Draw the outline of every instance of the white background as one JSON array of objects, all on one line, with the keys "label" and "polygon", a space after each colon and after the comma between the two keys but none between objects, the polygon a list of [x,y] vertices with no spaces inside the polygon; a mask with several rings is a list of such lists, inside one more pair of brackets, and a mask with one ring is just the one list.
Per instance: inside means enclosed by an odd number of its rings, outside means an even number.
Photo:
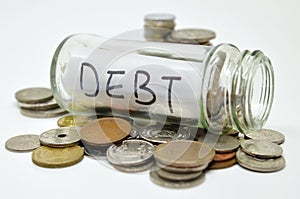
[{"label": "white background", "polygon": [[[136,198],[249,198],[298,198],[300,170],[299,166],[300,130],[299,126],[300,78],[300,68],[299,64],[300,54],[300,16],[299,12],[300,4],[298,0],[254,0],[250,1],[232,0],[205,0],[162,1],[162,0],[137,1],[95,0],[78,1],[72,0],[67,1],[59,0],[44,1],[34,0],[19,1],[13,0],[0,0],[0,82],[1,86],[0,109],[0,198],[105,198],[115,197]],[[20,114],[14,96],[15,91],[23,88],[35,86],[43,86],[50,87],[49,78],[50,65],[53,53],[60,41],[70,34],[79,32],[94,33],[108,37],[127,31],[143,27],[143,16],[148,12],[171,12],[176,15],[177,28],[193,27],[208,28],[216,31],[218,37],[212,42],[216,44],[226,42],[234,44],[241,49],[260,49],[268,55],[274,65],[276,80],[275,99],[271,115],[266,126],[283,132],[286,136],[286,141],[283,145],[287,165],[285,169],[279,172],[266,174],[251,172],[236,165],[228,169],[208,172],[205,181],[202,185],[189,189],[177,190],[162,188],[152,183],[149,178],[148,173],[136,174],[127,174],[115,171],[89,158],[85,158],[81,163],[71,167],[62,169],[44,169],[33,164],[31,160],[31,153],[25,153],[19,154],[6,151],[4,147],[5,141],[12,136],[27,133],[34,133],[39,134],[48,129],[55,128],[57,118],[49,119],[38,119],[26,118]]]}]

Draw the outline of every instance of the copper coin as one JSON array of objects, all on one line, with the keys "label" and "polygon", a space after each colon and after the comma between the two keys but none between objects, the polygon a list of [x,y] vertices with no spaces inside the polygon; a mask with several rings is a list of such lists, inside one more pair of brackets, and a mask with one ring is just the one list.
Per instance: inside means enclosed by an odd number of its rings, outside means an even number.
[{"label": "copper coin", "polygon": [[202,165],[207,164],[212,161],[215,154],[215,151],[209,146],[201,142],[192,141],[186,140],[180,140],[178,141],[171,141],[171,142],[159,145],[155,150],[154,155],[157,160],[166,165],[168,165],[176,167],[183,167],[187,168],[194,167],[198,167]]},{"label": "copper coin", "polygon": [[235,158],[236,152],[232,152],[230,153],[216,153],[213,160],[216,161],[224,161],[232,159],[234,156]]},{"label": "copper coin", "polygon": [[222,169],[227,168],[233,166],[236,162],[236,158],[232,158],[232,159],[226,161],[222,161],[216,162],[217,161],[212,162],[208,168],[209,169]]},{"label": "copper coin", "polygon": [[85,142],[92,145],[106,145],[117,142],[127,137],[131,132],[131,124],[127,121],[123,119],[119,118],[108,117],[104,118],[101,118],[90,122],[81,128],[80,133],[81,139]]}]

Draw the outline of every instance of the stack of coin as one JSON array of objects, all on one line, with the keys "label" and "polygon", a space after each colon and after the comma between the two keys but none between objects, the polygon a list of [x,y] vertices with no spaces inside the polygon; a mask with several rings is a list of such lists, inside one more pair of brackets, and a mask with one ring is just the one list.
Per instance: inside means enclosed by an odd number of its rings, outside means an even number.
[{"label": "stack of coin", "polygon": [[176,43],[191,44],[195,44],[206,45],[211,46],[210,40],[215,38],[216,36],[215,32],[211,30],[205,29],[199,29],[194,28],[190,29],[184,29],[174,30],[167,36],[166,40],[167,42]]},{"label": "stack of coin", "polygon": [[105,117],[103,118],[97,119],[89,122],[81,128],[80,133],[81,140],[84,146],[86,154],[92,156],[96,158],[98,157],[105,156],[107,150],[111,145],[115,144],[119,144],[125,139],[129,137],[132,129],[132,125],[127,120],[119,118],[109,117]]},{"label": "stack of coin", "polygon": [[284,157],[282,157],[283,150],[280,146],[275,143],[269,141],[257,140],[253,140],[249,139],[251,140],[244,140],[241,142],[241,146],[236,155],[237,161],[241,166],[253,171],[264,172],[274,172],[283,169],[285,166],[285,161]]},{"label": "stack of coin", "polygon": [[164,41],[165,39],[175,27],[175,16],[171,14],[163,13],[152,13],[154,14],[149,14],[145,16],[144,21],[145,22],[144,27],[144,36],[146,40],[151,41]]},{"label": "stack of coin", "polygon": [[53,95],[51,89],[39,87],[35,87],[33,88],[29,88],[23,89],[17,92],[16,91],[15,97],[17,100],[21,110],[21,114],[28,117],[37,118],[47,118],[56,117],[67,113],[67,111],[59,107],[59,106],[53,97]]},{"label": "stack of coin", "polygon": [[154,154],[155,160],[157,161],[156,168],[150,172],[150,177],[153,182],[161,186],[172,188],[183,188],[195,186],[203,182],[204,180],[204,173],[203,171],[213,159],[215,152],[211,147],[201,142],[192,141],[184,140],[180,140],[176,141],[172,141],[164,144],[161,144],[155,149]]},{"label": "stack of coin", "polygon": [[150,169],[153,165],[154,161],[153,156],[154,146],[150,143],[146,141],[134,139],[130,139],[132,140],[124,140],[120,146],[114,145],[108,148],[106,155],[108,161],[118,170],[125,172],[139,172],[144,171]]}]

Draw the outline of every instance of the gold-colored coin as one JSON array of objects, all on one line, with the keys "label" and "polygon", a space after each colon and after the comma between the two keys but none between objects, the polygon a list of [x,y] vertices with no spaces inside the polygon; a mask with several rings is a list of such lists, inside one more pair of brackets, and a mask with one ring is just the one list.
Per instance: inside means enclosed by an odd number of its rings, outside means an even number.
[{"label": "gold-colored coin", "polygon": [[65,116],[61,118],[57,121],[58,126],[63,127],[69,127],[78,126],[80,127],[85,125],[89,120],[89,118],[84,116],[68,115],[66,116]]},{"label": "gold-colored coin", "polygon": [[75,164],[81,161],[83,157],[84,153],[84,151],[81,147],[76,145],[77,146],[62,148],[54,148],[43,146],[40,147],[34,150],[32,154],[32,161],[37,165],[42,167],[51,168],[60,168],[70,166]]}]

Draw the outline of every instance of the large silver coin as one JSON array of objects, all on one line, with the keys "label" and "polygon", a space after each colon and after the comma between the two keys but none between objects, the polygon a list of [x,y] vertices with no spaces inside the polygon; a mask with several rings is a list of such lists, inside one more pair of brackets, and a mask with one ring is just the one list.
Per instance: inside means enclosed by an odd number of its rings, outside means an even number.
[{"label": "large silver coin", "polygon": [[232,136],[226,135],[219,135],[208,133],[207,134],[203,134],[197,139],[213,147],[217,153],[228,153],[236,150],[240,145],[240,141],[236,138]]},{"label": "large silver coin", "polygon": [[48,118],[57,117],[68,113],[67,111],[59,107],[59,108],[52,109],[46,110],[32,110],[21,108],[21,114],[23,114],[25,116],[33,118]]},{"label": "large silver coin", "polygon": [[188,167],[190,168],[184,167],[175,167],[167,165],[165,165],[161,163],[158,161],[156,161],[156,167],[169,172],[178,173],[190,173],[199,172],[205,170],[208,166],[208,164],[205,164],[201,166],[197,167]]},{"label": "large silver coin", "polygon": [[282,155],[283,151],[282,147],[274,143],[266,141],[256,140],[245,140],[241,142],[241,149],[246,153],[252,156],[254,156],[262,158],[274,158],[279,157]]},{"label": "large silver coin", "polygon": [[203,172],[200,176],[200,177],[197,178],[192,180],[186,181],[175,181],[169,180],[162,178],[158,175],[156,171],[151,171],[150,174],[150,178],[152,181],[153,182],[158,185],[161,186],[169,188],[187,188],[196,186],[200,184],[205,180],[205,176]]},{"label": "large silver coin", "polygon": [[199,177],[202,173],[202,171],[198,172],[190,173],[175,173],[166,171],[162,169],[157,169],[156,171],[158,175],[162,178],[169,180],[178,181],[183,181],[192,180]]},{"label": "large silver coin", "polygon": [[251,155],[248,155],[239,149],[236,154],[236,159],[239,164],[244,167],[250,170],[261,172],[274,172],[283,169],[285,166],[285,159],[282,157],[277,158],[273,159],[262,159],[250,156]]},{"label": "large silver coin", "polygon": [[160,125],[154,125],[150,126],[141,131],[140,134],[141,138],[154,143],[166,143],[173,140],[187,140],[190,136],[190,134],[186,129],[182,128],[176,129],[168,128],[164,127],[163,129]]},{"label": "large silver coin", "polygon": [[53,129],[45,132],[40,135],[40,142],[44,145],[52,147],[66,147],[76,145],[80,140],[79,132],[79,128],[75,127],[60,127],[62,128]]},{"label": "large silver coin", "polygon": [[136,140],[132,139],[132,140],[124,140],[121,146],[112,145],[112,146],[108,148],[107,153],[107,159],[111,164],[116,165],[126,166],[139,165],[144,163],[150,160],[153,156],[154,146],[150,143],[146,141],[141,140]]},{"label": "large silver coin", "polygon": [[39,135],[27,134],[23,135],[21,135],[13,137],[7,140],[5,144],[6,149],[15,152],[26,152],[31,151],[39,147],[40,147]]},{"label": "large silver coin", "polygon": [[175,40],[184,42],[187,41],[195,41],[201,44],[202,43],[206,43],[210,41],[208,40],[214,39],[216,36],[215,32],[211,31],[212,30],[200,29],[179,29],[181,30],[176,30],[171,32],[171,37]]},{"label": "large silver coin", "polygon": [[29,109],[34,110],[46,110],[56,108],[60,107],[59,106],[54,98],[48,101],[44,102],[31,104],[27,103],[18,102],[20,103],[18,103],[21,108]]},{"label": "large silver coin", "polygon": [[152,168],[154,164],[154,161],[149,161],[151,162],[148,162],[144,164],[136,166],[127,166],[113,165],[115,169],[116,169],[123,172],[130,173],[141,172],[146,171]]},{"label": "large silver coin", "polygon": [[248,133],[245,135],[246,137],[247,138],[255,140],[262,140],[272,142],[278,144],[282,144],[284,142],[285,138],[285,136],[281,133],[277,131],[268,129],[262,129],[257,131],[249,133]]},{"label": "large silver coin", "polygon": [[17,92],[16,91],[15,97],[17,100],[19,102],[32,104],[33,103],[39,103],[47,101],[53,98],[52,90],[47,88],[37,87],[35,88],[31,88],[23,89]]}]

